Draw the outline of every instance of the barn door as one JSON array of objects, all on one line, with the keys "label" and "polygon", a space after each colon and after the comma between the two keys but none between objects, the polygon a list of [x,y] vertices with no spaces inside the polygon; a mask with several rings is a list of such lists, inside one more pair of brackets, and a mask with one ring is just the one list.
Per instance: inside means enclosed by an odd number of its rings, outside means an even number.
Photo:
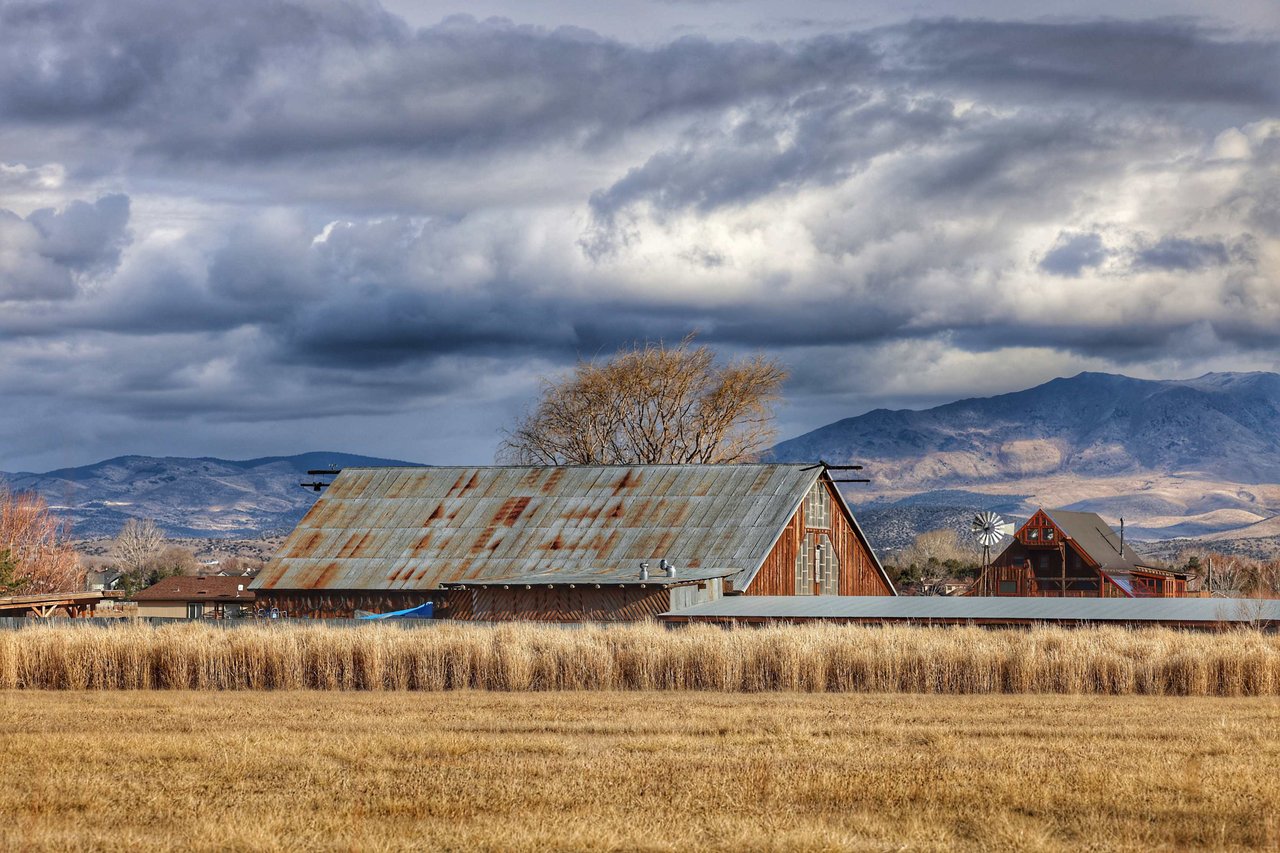
[{"label": "barn door", "polygon": [[796,583],[795,594],[800,595],[835,595],[839,593],[839,561],[828,533],[816,531],[808,531],[804,536],[796,561]]},{"label": "barn door", "polygon": [[813,561],[815,567],[814,578],[814,595],[837,595],[839,591],[839,562],[830,538],[826,533],[810,533],[807,538],[812,537]]},{"label": "barn door", "polygon": [[826,483],[818,481],[810,490],[805,499],[802,509],[804,532],[797,551],[795,573],[795,595],[839,595],[840,562],[832,542],[833,518],[832,498]]}]

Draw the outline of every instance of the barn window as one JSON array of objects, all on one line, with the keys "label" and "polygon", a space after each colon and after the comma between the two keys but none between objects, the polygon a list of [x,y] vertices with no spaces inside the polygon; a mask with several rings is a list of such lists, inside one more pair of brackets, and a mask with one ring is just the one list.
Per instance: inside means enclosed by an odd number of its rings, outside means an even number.
[{"label": "barn window", "polygon": [[816,537],[815,563],[821,567],[815,579],[819,583],[821,595],[839,595],[839,575],[840,571],[839,558],[830,538],[827,534],[821,534]]},{"label": "barn window", "polygon": [[839,595],[840,561],[830,536],[824,533],[810,532],[803,537],[796,561],[795,584],[795,595]]},{"label": "barn window", "polygon": [[825,485],[820,481],[814,485],[806,496],[805,505],[805,527],[812,528],[831,529],[831,497]]},{"label": "barn window", "polygon": [[1016,594],[1018,590],[1018,585],[1016,580],[1003,580],[999,582],[999,590],[1000,594]]},{"label": "barn window", "polygon": [[1044,532],[1044,538],[1046,541],[1050,541],[1054,539],[1054,528],[1046,528]]},{"label": "barn window", "polygon": [[813,586],[809,561],[809,536],[806,535],[802,540],[796,556],[795,573],[795,595],[813,595]]}]

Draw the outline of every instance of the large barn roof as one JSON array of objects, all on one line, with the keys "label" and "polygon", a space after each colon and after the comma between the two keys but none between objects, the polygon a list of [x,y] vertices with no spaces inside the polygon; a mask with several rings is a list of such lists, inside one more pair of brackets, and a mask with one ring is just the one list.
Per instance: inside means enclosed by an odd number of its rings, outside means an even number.
[{"label": "large barn roof", "polygon": [[724,465],[395,468],[349,468],[342,471],[251,586],[256,589],[431,589],[444,582],[519,577],[552,571],[575,575],[618,572],[648,560],[655,576],[660,558],[666,558],[678,567],[726,569],[740,574],[739,589],[754,575],[822,470],[820,466],[788,464]]}]

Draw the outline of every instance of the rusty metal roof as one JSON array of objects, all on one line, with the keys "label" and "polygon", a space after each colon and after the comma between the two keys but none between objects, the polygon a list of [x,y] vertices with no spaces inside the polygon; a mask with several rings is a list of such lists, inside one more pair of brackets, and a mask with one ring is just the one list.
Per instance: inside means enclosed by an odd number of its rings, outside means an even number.
[{"label": "rusty metal roof", "polygon": [[660,569],[651,564],[649,577],[642,579],[637,568],[630,567],[605,569],[588,572],[573,572],[550,571],[504,578],[485,578],[463,581],[443,581],[442,585],[449,588],[516,586],[562,586],[566,584],[588,586],[644,586],[665,587],[698,584],[710,580],[729,577],[739,573],[739,569],[713,568],[678,568],[676,576],[668,576]]},{"label": "rusty metal roof", "polygon": [[661,557],[684,569],[723,568],[751,578],[823,469],[818,466],[790,464],[735,465],[381,468],[345,468],[294,530],[275,557],[250,586],[255,589],[430,589],[444,582],[508,578],[554,572],[568,576],[638,570],[639,561],[649,560],[654,576]]}]

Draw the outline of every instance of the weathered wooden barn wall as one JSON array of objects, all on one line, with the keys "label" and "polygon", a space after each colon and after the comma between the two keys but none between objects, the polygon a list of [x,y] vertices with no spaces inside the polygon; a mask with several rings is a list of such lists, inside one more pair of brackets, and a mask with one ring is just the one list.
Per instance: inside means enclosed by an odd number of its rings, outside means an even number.
[{"label": "weathered wooden barn wall", "polygon": [[804,536],[803,515],[804,509],[802,505],[788,523],[761,568],[744,593],[750,595],[796,595],[795,567],[796,559]]},{"label": "weathered wooden barn wall", "polygon": [[891,590],[875,568],[872,556],[857,534],[842,508],[843,503],[835,492],[835,485],[824,479],[815,486],[827,490],[831,500],[831,525],[830,529],[808,527],[805,520],[806,506],[804,501],[790,520],[761,568],[744,593],[750,595],[796,595],[796,559],[807,532],[828,533],[839,558],[839,595],[892,595]]},{"label": "weathered wooden barn wall", "polygon": [[671,609],[682,609],[706,602],[718,600],[723,596],[723,578],[714,578],[699,583],[670,588],[670,603]]},{"label": "weathered wooden barn wall", "polygon": [[429,601],[434,602],[436,616],[441,617],[450,616],[448,596],[442,591],[356,590],[259,590],[256,595],[255,608],[268,610],[274,608],[293,617],[322,618],[350,618],[358,610],[379,613],[400,610],[418,606]]},{"label": "weathered wooden barn wall", "polygon": [[453,591],[453,595],[470,597],[469,608],[460,605],[454,612],[455,619],[465,609],[470,610],[466,618],[476,621],[494,622],[517,621],[552,622],[609,622],[636,621],[655,617],[671,608],[669,591],[663,588],[613,587],[591,588],[562,586],[521,588],[483,587]]}]

